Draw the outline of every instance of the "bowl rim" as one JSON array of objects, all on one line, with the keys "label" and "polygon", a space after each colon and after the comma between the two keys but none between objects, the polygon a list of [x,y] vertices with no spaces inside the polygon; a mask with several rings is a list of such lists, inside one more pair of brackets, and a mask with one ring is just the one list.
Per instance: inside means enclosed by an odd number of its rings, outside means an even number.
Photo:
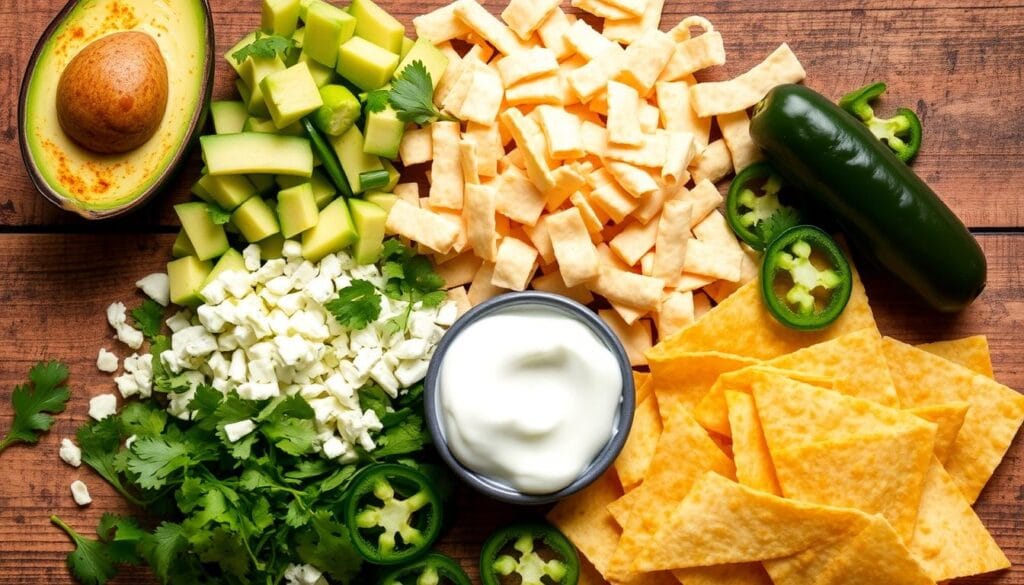
[{"label": "bowl rim", "polygon": [[208,0],[194,0],[202,6],[205,23],[205,51],[200,98],[188,124],[183,140],[163,172],[162,176],[135,198],[122,206],[103,210],[93,210],[82,208],[73,200],[60,194],[42,174],[29,146],[25,131],[27,124],[27,93],[40,56],[48,40],[68,15],[82,0],[69,0],[50,22],[39,37],[26,65],[19,92],[17,120],[19,148],[23,164],[36,190],[46,199],[61,209],[75,213],[86,219],[92,220],[112,218],[129,212],[149,201],[180,169],[198,136],[205,124],[213,90],[215,69],[215,38],[213,14]]},{"label": "bowl rim", "polygon": [[[580,491],[595,481],[609,468],[621,451],[631,430],[635,408],[635,387],[631,366],[625,348],[613,330],[594,312],[585,306],[564,296],[538,291],[505,293],[477,305],[457,320],[443,336],[431,358],[424,384],[424,411],[426,423],[437,452],[451,470],[473,489],[489,497],[508,503],[524,505],[540,505],[552,503]],[[526,494],[488,478],[462,464],[449,449],[445,436],[440,408],[440,371],[443,360],[454,339],[467,327],[484,317],[524,305],[540,305],[559,310],[588,326],[615,356],[623,378],[622,391],[613,434],[584,471],[568,486],[549,494]]]}]

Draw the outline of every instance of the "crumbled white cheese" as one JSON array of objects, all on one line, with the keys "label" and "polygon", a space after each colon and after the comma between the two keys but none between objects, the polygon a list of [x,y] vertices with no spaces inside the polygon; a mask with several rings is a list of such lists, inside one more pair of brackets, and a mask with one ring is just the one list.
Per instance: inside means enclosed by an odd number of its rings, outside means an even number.
[{"label": "crumbled white cheese", "polygon": [[253,272],[257,271],[260,267],[261,250],[258,244],[251,244],[245,248],[242,253],[243,260],[246,270]]},{"label": "crumbled white cheese", "polygon": [[158,303],[163,306],[168,306],[170,299],[169,276],[165,273],[153,273],[137,281],[136,286],[146,295]]},{"label": "crumbled white cheese", "polygon": [[117,400],[115,394],[101,394],[90,398],[88,415],[95,420],[101,420],[116,413],[117,405]]},{"label": "crumbled white cheese", "polygon": [[126,449],[130,449],[134,443],[137,439],[137,435],[133,434],[126,438],[125,442],[124,443]]},{"label": "crumbled white cheese", "polygon": [[79,480],[76,480],[71,483],[70,488],[73,498],[77,505],[81,506],[85,506],[91,503],[92,499],[89,493],[88,488],[85,483]]},{"label": "crumbled white cheese", "polygon": [[328,583],[321,572],[315,567],[309,564],[299,565],[292,564],[287,567],[284,575],[287,585],[326,585]]},{"label": "crumbled white cheese", "polygon": [[127,318],[125,305],[120,302],[116,302],[107,307],[107,318],[110,325],[115,331],[117,339],[128,346],[133,349],[139,349],[143,341],[143,333],[127,323]]},{"label": "crumbled white cheese", "polygon": [[81,449],[68,438],[63,438],[59,448],[59,457],[66,463],[74,467],[79,467],[81,464]]},{"label": "crumbled white cheese", "polygon": [[101,372],[112,373],[117,371],[118,367],[118,360],[117,355],[102,347],[99,351],[96,363],[97,367]]},{"label": "crumbled white cheese", "polygon": [[256,426],[254,422],[250,419],[246,419],[225,425],[224,431],[230,443],[235,443],[255,430]]}]

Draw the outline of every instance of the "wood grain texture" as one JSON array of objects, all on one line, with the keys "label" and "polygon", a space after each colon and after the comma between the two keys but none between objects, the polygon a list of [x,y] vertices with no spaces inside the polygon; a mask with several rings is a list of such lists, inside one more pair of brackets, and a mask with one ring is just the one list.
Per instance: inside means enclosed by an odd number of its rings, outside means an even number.
[{"label": "wood grain texture", "polygon": [[[962,0],[905,2],[898,0],[821,2],[810,0],[717,0],[695,2],[668,2],[662,24],[667,29],[689,14],[701,14],[710,18],[724,35],[729,61],[725,66],[705,73],[704,80],[732,77],[752,66],[783,41],[790,43],[808,70],[808,84],[833,98],[868,81],[888,80],[891,98],[882,109],[905,105],[917,108],[925,126],[925,144],[915,168],[971,227],[1007,227],[1024,225],[1024,206],[1016,191],[1024,179],[1024,79],[1019,60],[1024,51],[1024,6],[995,1],[971,3]],[[60,6],[51,0],[1,0],[0,19],[19,25],[0,29],[0,160],[0,182],[7,187],[0,197],[0,227],[69,225],[79,230],[131,229],[144,226],[169,228],[177,223],[170,206],[187,197],[187,187],[198,177],[199,162],[195,153],[168,190],[151,204],[130,215],[98,226],[56,209],[34,191],[22,164],[17,144],[17,96],[25,66],[36,40]],[[217,33],[217,79],[214,97],[233,97],[233,74],[219,55],[258,23],[258,3],[254,0],[211,0]],[[413,16],[443,4],[444,0],[382,2],[404,22],[410,23]],[[501,0],[484,2],[495,12],[505,3]]]},{"label": "wood grain texture", "polygon": [[[48,515],[55,512],[82,531],[91,531],[104,511],[132,512],[131,508],[91,470],[70,468],[57,458],[58,443],[85,421],[89,397],[114,390],[111,377],[96,370],[95,357],[100,346],[124,356],[128,350],[114,340],[105,320],[105,306],[118,299],[133,307],[143,299],[132,283],[142,276],[163,268],[173,237],[136,233],[119,235],[0,235],[0,273],[6,276],[0,294],[0,336],[8,341],[0,346],[0,428],[5,427],[10,415],[9,393],[38,359],[61,359],[71,366],[73,397],[67,411],[37,447],[15,446],[1,458],[0,474],[0,585],[33,583],[72,584],[62,562],[70,544],[60,531],[48,524]],[[942,318],[920,312],[919,303],[881,274],[864,274],[882,332],[913,343],[987,333],[998,379],[1011,387],[1024,388],[1024,355],[1019,350],[1019,333],[1024,327],[1024,279],[1018,258],[1024,257],[1024,236],[986,235],[979,238],[990,262],[989,286],[980,299],[959,317]],[[978,584],[1024,585],[1024,539],[1019,510],[1024,494],[1024,442],[1016,442],[979,501],[977,511],[1016,567],[999,574],[961,581]],[[444,538],[442,549],[462,560],[467,570],[474,570],[480,544],[490,531],[513,518],[541,513],[492,503],[463,489],[457,499],[455,528]],[[77,508],[70,497],[69,483],[79,477],[89,485],[95,503],[84,509]],[[129,572],[118,583],[150,583],[138,572]]]}]

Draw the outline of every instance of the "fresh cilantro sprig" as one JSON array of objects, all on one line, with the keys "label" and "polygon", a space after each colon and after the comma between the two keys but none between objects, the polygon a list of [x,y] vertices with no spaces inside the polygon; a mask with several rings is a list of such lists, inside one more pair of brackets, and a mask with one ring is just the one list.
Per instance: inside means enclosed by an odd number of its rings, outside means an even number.
[{"label": "fresh cilantro sprig", "polygon": [[159,335],[162,328],[164,309],[160,304],[151,299],[145,299],[141,306],[132,310],[131,315],[137,326],[151,343]]},{"label": "fresh cilantro sprig", "polygon": [[207,210],[212,222],[216,225],[223,225],[228,223],[231,219],[231,213],[215,203],[207,203]]},{"label": "fresh cilantro sprig", "polygon": [[422,61],[415,60],[404,68],[389,90],[374,90],[367,95],[366,106],[370,112],[382,111],[389,103],[401,121],[421,125],[440,120],[447,121],[456,121],[456,118],[439,111],[433,103],[434,84],[430,74]]},{"label": "fresh cilantro sprig", "polygon": [[14,413],[14,420],[8,432],[0,442],[0,454],[9,446],[20,442],[33,444],[38,442],[40,435],[52,427],[54,420],[52,415],[63,412],[70,397],[70,392],[64,384],[68,377],[68,369],[64,364],[54,361],[37,363],[28,373],[29,383],[15,387],[11,397]]},{"label": "fresh cilantro sprig", "polygon": [[119,517],[109,513],[103,515],[97,529],[98,539],[91,539],[79,533],[55,515],[50,517],[51,522],[63,530],[71,539],[77,548],[67,556],[67,565],[78,580],[86,585],[101,585],[114,577],[118,572],[118,564],[138,564],[140,560],[137,550],[140,540],[146,534],[133,519]]},{"label": "fresh cilantro sprig", "polygon": [[379,292],[373,284],[365,280],[352,280],[350,285],[339,291],[336,298],[327,302],[324,306],[342,326],[352,330],[361,330],[379,317],[381,309]]},{"label": "fresh cilantro sprig", "polygon": [[290,51],[296,47],[296,43],[293,39],[274,35],[266,35],[257,31],[254,41],[231,54],[236,63],[240,64],[250,57],[271,58],[278,54],[286,55]]},{"label": "fresh cilantro sprig", "polygon": [[771,242],[783,232],[790,228],[798,225],[802,222],[802,218],[799,212],[795,208],[784,206],[764,220],[759,223],[755,228],[761,235],[766,245]]}]

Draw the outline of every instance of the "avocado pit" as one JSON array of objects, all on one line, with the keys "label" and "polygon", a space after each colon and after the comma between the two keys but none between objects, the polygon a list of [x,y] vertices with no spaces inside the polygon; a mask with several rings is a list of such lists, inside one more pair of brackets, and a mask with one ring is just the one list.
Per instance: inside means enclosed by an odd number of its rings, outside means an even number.
[{"label": "avocado pit", "polygon": [[59,124],[64,132],[79,145],[91,151],[104,154],[124,153],[139,147],[151,138],[160,126],[168,102],[168,77],[166,63],[155,40],[148,34],[135,31],[113,33],[90,44],[72,59],[62,74],[57,88],[56,103]]}]

